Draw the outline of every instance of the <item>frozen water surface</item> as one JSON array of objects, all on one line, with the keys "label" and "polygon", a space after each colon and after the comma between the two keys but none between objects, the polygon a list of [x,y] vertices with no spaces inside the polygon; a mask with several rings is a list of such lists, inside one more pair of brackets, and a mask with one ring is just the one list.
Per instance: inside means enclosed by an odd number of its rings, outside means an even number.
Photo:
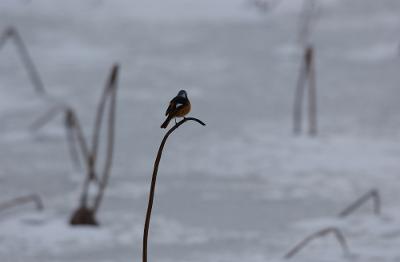
[{"label": "frozen water surface", "polygon": [[[77,206],[83,172],[74,169],[69,158],[61,116],[37,133],[28,131],[29,124],[54,104],[37,99],[13,46],[7,44],[0,54],[0,197],[4,200],[34,192],[38,193],[44,198],[45,210],[38,214],[30,204],[0,214],[0,260],[6,262],[47,262],[60,261],[111,262],[140,261],[142,230],[154,157],[164,132],[160,128],[167,101],[181,89],[186,89],[192,102],[192,115],[206,121],[207,127],[186,123],[169,139],[161,163],[149,241],[149,261],[191,261],[237,262],[282,261],[283,255],[302,238],[326,226],[336,226],[343,229],[353,256],[345,257],[334,239],[329,237],[305,248],[294,260],[307,262],[336,261],[400,261],[400,224],[399,201],[400,174],[399,59],[400,3],[396,0],[318,1],[318,17],[312,36],[316,51],[320,136],[314,139],[291,136],[291,109],[301,54],[296,42],[301,0],[285,0],[265,17],[241,0],[100,1],[52,1],[48,0],[6,1],[0,3],[1,30],[8,25],[16,26],[27,44],[49,92],[58,99],[75,106],[87,136],[91,131],[95,107],[112,63],[118,61],[121,65],[115,161],[109,187],[99,214],[100,228],[71,228],[67,224],[71,212]],[[336,219],[337,212],[370,188],[379,188],[383,202],[383,216],[374,218],[367,206],[349,219]]]}]

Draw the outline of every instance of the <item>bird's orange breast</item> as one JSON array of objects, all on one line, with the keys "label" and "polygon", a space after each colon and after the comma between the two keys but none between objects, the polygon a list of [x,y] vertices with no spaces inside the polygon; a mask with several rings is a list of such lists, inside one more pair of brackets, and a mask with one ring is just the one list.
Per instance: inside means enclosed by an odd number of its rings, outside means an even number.
[{"label": "bird's orange breast", "polygon": [[183,117],[189,113],[191,109],[191,105],[189,101],[188,103],[178,108],[175,115],[177,117]]}]

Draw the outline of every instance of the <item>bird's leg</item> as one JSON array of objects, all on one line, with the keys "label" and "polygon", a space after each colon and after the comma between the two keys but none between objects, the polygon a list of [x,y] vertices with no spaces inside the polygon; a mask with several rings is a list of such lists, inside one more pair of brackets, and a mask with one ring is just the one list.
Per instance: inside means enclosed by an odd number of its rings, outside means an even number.
[{"label": "bird's leg", "polygon": [[175,124],[177,124],[176,117],[174,118]]}]

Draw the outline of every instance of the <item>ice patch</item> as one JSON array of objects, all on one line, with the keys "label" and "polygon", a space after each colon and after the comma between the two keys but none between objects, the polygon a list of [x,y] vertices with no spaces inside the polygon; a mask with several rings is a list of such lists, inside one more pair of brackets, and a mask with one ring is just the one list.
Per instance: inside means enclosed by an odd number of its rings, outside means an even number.
[{"label": "ice patch", "polygon": [[368,63],[381,62],[389,60],[393,60],[398,57],[399,49],[398,43],[390,43],[392,44],[384,43],[379,43],[381,44],[376,44],[372,46],[364,48],[360,48],[353,50],[348,51],[346,57],[350,60],[359,62]]},{"label": "ice patch", "polygon": [[111,232],[104,228],[78,227],[70,227],[65,220],[44,213],[42,214],[32,214],[26,215],[16,218],[10,218],[6,221],[3,221],[0,225],[2,232],[0,242],[0,254],[12,253],[24,246],[24,253],[33,255],[41,253],[54,254],[52,255],[66,253],[71,250],[90,248],[94,245],[104,245],[109,241]]}]

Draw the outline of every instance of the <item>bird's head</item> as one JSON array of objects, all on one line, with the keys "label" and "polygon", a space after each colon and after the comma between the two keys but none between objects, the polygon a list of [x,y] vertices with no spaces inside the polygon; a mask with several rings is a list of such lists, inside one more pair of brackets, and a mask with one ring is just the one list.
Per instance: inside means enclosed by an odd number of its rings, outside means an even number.
[{"label": "bird's head", "polygon": [[178,92],[178,96],[180,96],[186,98],[187,98],[187,94],[185,90],[181,90]]}]

